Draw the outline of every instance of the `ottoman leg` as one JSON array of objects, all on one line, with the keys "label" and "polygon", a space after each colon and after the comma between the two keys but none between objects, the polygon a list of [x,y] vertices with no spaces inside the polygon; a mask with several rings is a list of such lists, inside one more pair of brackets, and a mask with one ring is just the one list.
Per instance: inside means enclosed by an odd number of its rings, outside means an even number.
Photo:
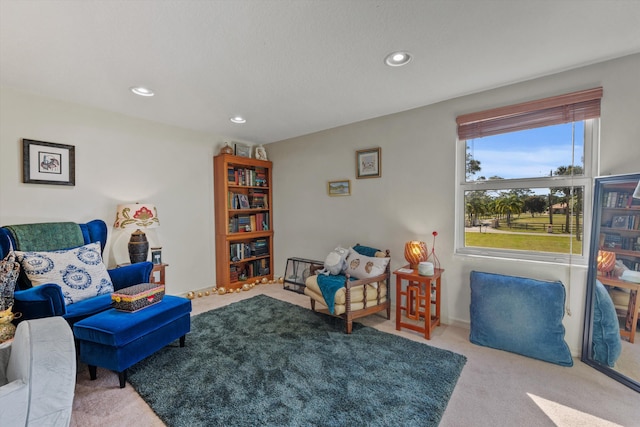
[{"label": "ottoman leg", "polygon": [[120,388],[125,388],[125,384],[127,377],[127,371],[126,369],[121,372],[118,373],[119,379]]},{"label": "ottoman leg", "polygon": [[180,337],[179,344],[180,347],[184,347],[185,345],[185,343],[186,335],[184,335]]},{"label": "ottoman leg", "polygon": [[96,380],[97,376],[97,367],[94,365],[90,365],[88,366],[90,375],[90,380]]}]

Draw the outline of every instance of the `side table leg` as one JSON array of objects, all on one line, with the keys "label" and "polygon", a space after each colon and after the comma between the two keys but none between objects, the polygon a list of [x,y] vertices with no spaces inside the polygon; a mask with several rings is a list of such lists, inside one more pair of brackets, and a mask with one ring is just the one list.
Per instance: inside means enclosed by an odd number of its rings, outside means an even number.
[{"label": "side table leg", "polygon": [[396,276],[396,330],[400,331],[401,315],[402,304],[401,287],[401,278],[398,276]]},{"label": "side table leg", "polygon": [[430,340],[431,324],[431,287],[432,281],[428,280],[425,284],[425,291],[426,295],[424,295],[425,301],[425,339]]}]

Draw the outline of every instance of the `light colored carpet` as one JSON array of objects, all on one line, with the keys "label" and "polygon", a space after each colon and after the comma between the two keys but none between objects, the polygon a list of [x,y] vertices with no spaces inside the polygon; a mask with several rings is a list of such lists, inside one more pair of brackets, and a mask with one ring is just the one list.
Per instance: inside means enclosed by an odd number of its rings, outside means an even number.
[{"label": "light colored carpet", "polygon": [[640,382],[640,333],[637,333],[633,344],[623,339],[622,342],[622,349],[621,354],[615,365],[614,369],[626,376]]},{"label": "light colored carpet", "polygon": [[[465,355],[468,359],[441,422],[442,427],[475,426],[583,426],[634,426],[640,424],[640,407],[637,393],[575,359],[573,367],[567,368],[509,353],[471,344],[468,339],[469,330],[445,325],[437,328],[428,344]],[[71,425],[75,427],[108,426],[164,426],[129,384],[123,389],[119,388],[117,374],[98,368],[98,379],[90,382],[87,366],[79,365]],[[259,285],[250,291],[232,295],[203,297],[193,300],[193,315],[215,308],[261,293],[309,308],[309,297],[282,289],[282,285]],[[424,342],[424,338],[411,331],[395,331],[395,322],[376,315],[357,320],[382,331],[397,334],[413,340]],[[215,361],[211,361],[211,366],[202,366],[201,369],[215,369]],[[185,343],[189,346],[189,335]]]}]

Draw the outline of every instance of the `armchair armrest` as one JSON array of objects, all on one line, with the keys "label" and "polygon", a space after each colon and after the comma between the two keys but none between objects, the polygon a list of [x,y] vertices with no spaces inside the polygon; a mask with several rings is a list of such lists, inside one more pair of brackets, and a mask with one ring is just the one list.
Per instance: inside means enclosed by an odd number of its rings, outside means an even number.
[{"label": "armchair armrest", "polygon": [[124,288],[142,283],[148,283],[153,266],[152,262],[142,262],[124,266],[109,270],[108,271],[114,286],[114,290],[119,290]]},{"label": "armchair armrest", "polygon": [[63,316],[66,312],[66,307],[60,286],[52,283],[48,283],[23,290],[16,290],[14,294],[14,302],[13,313],[22,313],[22,317],[19,321],[30,319],[57,316]]}]

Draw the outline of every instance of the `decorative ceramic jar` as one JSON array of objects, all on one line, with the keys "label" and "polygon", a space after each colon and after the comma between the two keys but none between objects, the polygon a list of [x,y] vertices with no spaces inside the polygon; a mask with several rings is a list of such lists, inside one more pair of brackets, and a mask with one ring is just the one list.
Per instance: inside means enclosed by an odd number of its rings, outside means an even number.
[{"label": "decorative ceramic jar", "polygon": [[433,276],[434,274],[434,264],[430,262],[420,262],[418,266],[418,274],[421,276]]},{"label": "decorative ceramic jar", "polygon": [[147,239],[145,233],[138,229],[132,233],[128,246],[130,260],[132,264],[146,261],[147,259],[149,248],[149,244]]}]

